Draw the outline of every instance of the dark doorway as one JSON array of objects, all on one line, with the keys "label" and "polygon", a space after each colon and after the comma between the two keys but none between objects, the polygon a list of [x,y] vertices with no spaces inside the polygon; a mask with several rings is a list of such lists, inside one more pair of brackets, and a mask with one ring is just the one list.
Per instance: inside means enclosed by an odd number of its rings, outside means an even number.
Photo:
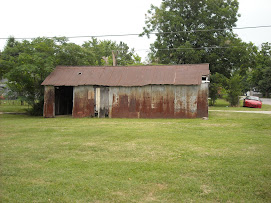
[{"label": "dark doorway", "polygon": [[72,114],[73,102],[73,87],[69,86],[61,86],[59,87],[55,87],[55,114],[58,115],[67,115]]}]

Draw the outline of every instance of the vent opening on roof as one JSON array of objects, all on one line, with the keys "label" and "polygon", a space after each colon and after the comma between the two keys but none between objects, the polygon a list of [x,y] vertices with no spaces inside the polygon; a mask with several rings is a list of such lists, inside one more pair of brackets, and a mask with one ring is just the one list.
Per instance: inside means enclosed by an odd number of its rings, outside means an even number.
[{"label": "vent opening on roof", "polygon": [[82,73],[83,72],[78,72],[78,75],[81,75]]}]

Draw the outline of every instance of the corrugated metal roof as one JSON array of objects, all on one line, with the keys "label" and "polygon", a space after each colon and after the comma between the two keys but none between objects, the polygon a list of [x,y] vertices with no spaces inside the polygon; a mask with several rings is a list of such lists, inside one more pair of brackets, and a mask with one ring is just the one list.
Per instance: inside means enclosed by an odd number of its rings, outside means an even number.
[{"label": "corrugated metal roof", "polygon": [[142,86],[156,84],[185,85],[195,85],[200,84],[202,79],[202,75],[209,75],[209,64],[191,64],[187,65],[165,65],[143,66],[125,66],[105,67],[83,66],[57,66],[53,72],[45,79],[42,85],[65,86],[94,85],[107,86]]}]

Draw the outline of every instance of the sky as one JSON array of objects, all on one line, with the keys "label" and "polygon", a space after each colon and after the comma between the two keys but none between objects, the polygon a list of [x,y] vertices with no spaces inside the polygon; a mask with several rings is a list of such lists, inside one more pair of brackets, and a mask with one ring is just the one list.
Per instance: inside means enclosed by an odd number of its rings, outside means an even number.
[{"label": "sky", "polygon": [[[162,0],[81,0],[0,0],[0,17],[1,21],[0,32],[0,38],[7,38],[10,36],[17,38],[26,38],[64,36],[68,37],[73,36],[84,36],[105,35],[141,33],[145,24],[145,15],[150,8],[151,4],[159,6]],[[239,12],[241,15],[237,23],[237,27],[246,27],[267,25],[271,25],[271,0],[239,0]],[[149,39],[146,37],[131,36],[127,37],[115,37],[97,38],[101,40],[107,39],[119,42],[123,40],[130,48],[134,48],[136,53],[144,60],[147,55],[150,44],[155,40],[154,36]],[[259,47],[262,42],[271,42],[271,27],[267,28],[238,30],[233,30],[244,42],[252,42]],[[81,44],[90,38],[79,38],[70,40],[70,42]],[[6,40],[0,39],[0,50],[3,50]]]}]

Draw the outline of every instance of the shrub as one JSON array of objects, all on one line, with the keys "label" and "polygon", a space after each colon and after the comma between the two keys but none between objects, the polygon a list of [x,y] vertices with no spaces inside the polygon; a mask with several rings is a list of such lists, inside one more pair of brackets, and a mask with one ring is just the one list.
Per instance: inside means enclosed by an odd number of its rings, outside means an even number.
[{"label": "shrub", "polygon": [[227,101],[229,101],[231,106],[238,106],[239,104],[239,97],[242,93],[242,78],[241,76],[236,74],[237,75],[233,75],[228,81],[228,86],[227,93],[228,93],[227,97]]},{"label": "shrub", "polygon": [[43,105],[44,101],[39,101],[41,102],[36,103],[31,106],[33,107],[27,110],[28,114],[32,115],[33,116],[42,116],[43,114]]}]

